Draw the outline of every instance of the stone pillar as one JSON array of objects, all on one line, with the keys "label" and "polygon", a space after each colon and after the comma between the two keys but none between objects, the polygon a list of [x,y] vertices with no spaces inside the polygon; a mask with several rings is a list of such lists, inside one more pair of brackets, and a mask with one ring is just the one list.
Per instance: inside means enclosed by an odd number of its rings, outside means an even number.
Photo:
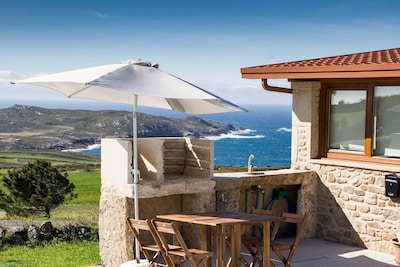
[{"label": "stone pillar", "polygon": [[101,194],[99,206],[99,246],[101,259],[106,267],[118,267],[124,262],[133,258],[133,237],[126,222],[126,216],[134,217],[134,213],[132,175],[132,139],[102,139],[101,188]]},{"label": "stone pillar", "polygon": [[133,247],[134,242],[132,233],[130,231],[129,227],[126,222],[126,217],[134,217],[133,206],[134,208],[133,200],[122,195],[113,193],[110,187],[102,187],[101,198],[100,197],[99,226],[99,240],[100,256],[105,266],[110,267],[118,267],[124,262],[133,259],[134,254]]},{"label": "stone pillar", "polygon": [[292,82],[293,97],[292,112],[292,160],[292,167],[309,161],[309,160],[318,156],[319,126],[319,120],[318,116],[319,112],[319,99],[321,84],[320,82],[310,81],[303,82],[297,81],[299,82]]}]

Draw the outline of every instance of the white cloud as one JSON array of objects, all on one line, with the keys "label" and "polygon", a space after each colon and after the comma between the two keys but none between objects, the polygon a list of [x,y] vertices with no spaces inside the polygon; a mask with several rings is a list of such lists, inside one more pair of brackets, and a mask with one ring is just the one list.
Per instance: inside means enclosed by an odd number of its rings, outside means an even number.
[{"label": "white cloud", "polygon": [[[254,79],[256,80],[244,81],[241,83],[237,83],[229,85],[225,84],[226,85],[220,84],[217,86],[209,87],[205,89],[223,98],[236,104],[276,105],[290,105],[292,100],[291,94],[289,94],[274,92],[264,90],[259,79]],[[268,84],[272,85],[286,88],[290,88],[290,84],[285,79],[280,81],[275,81]]]},{"label": "white cloud", "polygon": [[25,78],[25,76],[20,74],[16,72],[5,70],[0,70],[0,84],[10,84],[10,82],[24,78]]},{"label": "white cloud", "polygon": [[[55,99],[60,98],[60,93],[54,91],[47,88],[37,86],[21,84],[11,84],[11,82],[27,78],[30,76],[12,71],[6,70],[0,70],[0,99],[2,100],[31,99],[39,99],[43,100],[50,99]],[[43,75],[42,74],[38,74],[33,76]]]},{"label": "white cloud", "polygon": [[109,16],[110,15],[97,11],[92,10],[88,10],[84,12],[94,17],[99,18],[108,18]]}]

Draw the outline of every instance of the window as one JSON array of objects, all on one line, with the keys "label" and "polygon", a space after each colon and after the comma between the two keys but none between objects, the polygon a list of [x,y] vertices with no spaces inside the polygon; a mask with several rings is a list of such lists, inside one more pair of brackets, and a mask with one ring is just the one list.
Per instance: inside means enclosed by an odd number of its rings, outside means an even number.
[{"label": "window", "polygon": [[346,90],[348,91],[340,90],[333,90],[330,97],[331,101],[330,102],[329,145],[329,149],[338,149],[356,151],[364,151],[366,103],[366,92],[364,91]]},{"label": "window", "polygon": [[400,157],[400,86],[378,86],[374,88],[374,105],[373,128],[373,154],[376,155],[391,157]]},{"label": "window", "polygon": [[327,94],[327,103],[328,103],[326,127],[321,130],[328,129],[324,135],[325,143],[328,150],[327,154],[338,153],[348,153],[358,156],[369,157],[392,158],[400,158],[400,86],[388,86],[361,86],[360,89],[328,89]]}]

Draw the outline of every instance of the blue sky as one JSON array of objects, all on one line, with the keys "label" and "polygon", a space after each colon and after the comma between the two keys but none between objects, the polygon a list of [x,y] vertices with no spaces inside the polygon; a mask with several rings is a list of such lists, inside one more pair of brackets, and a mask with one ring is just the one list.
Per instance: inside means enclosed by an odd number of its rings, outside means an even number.
[{"label": "blue sky", "polygon": [[[40,100],[57,101],[70,101],[58,92],[43,88],[24,85],[9,85],[10,81],[38,74],[51,73],[117,62],[128,59],[141,59],[159,64],[161,69],[180,77],[237,104],[291,104],[291,95],[267,92],[262,89],[259,80],[241,79],[240,68],[250,66],[400,47],[400,0],[291,1],[241,0],[200,0],[182,1],[173,0],[131,1],[75,0],[40,1],[26,0],[2,0],[0,4],[0,100],[24,104]],[[272,84],[287,85],[286,81],[277,80]]]}]

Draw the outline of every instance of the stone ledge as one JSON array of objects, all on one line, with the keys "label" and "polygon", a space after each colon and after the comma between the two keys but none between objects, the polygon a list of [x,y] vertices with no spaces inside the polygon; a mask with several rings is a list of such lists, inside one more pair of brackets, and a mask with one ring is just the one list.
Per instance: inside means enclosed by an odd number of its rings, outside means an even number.
[{"label": "stone ledge", "polygon": [[190,194],[210,192],[214,192],[216,184],[214,180],[207,179],[185,178],[177,178],[175,179],[162,182],[154,181],[147,181],[141,180],[139,186],[139,198],[149,198],[167,196],[179,194]]},{"label": "stone ledge", "polygon": [[[139,193],[139,199],[146,198],[154,198],[173,195],[184,194],[191,194],[209,192],[214,192],[216,185],[216,181],[209,179],[204,179],[190,178],[182,176],[166,181],[161,181],[147,180],[143,179],[139,181],[138,189]],[[134,198],[134,184],[120,184],[102,183],[101,190],[102,194],[111,194],[130,198]]]}]

